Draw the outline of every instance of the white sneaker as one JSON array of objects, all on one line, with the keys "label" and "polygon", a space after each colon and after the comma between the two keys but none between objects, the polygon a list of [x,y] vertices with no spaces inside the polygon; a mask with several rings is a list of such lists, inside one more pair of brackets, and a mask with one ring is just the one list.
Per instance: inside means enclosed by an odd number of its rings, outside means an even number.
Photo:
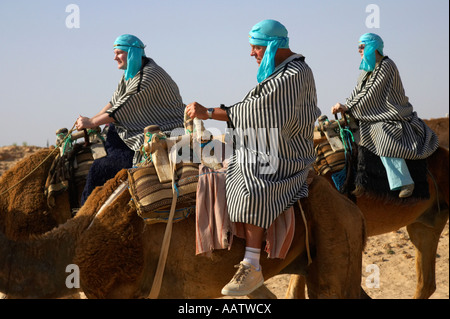
[{"label": "white sneaker", "polygon": [[401,190],[399,194],[399,198],[405,198],[409,197],[413,194],[414,188],[414,184],[409,184],[411,185],[402,186]]},{"label": "white sneaker", "polygon": [[221,292],[223,295],[232,296],[245,296],[249,294],[258,288],[263,285],[264,281],[262,274],[262,269],[257,270],[253,265],[245,261],[241,261],[240,264],[234,267],[238,269],[236,273],[228,284],[224,286]]}]

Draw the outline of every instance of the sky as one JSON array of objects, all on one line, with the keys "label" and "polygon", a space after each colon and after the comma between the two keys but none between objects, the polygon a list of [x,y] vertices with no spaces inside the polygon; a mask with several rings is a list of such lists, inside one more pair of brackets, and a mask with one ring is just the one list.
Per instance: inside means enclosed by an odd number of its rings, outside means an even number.
[{"label": "sky", "polygon": [[[145,53],[167,71],[177,84],[185,104],[196,101],[208,107],[233,104],[240,101],[256,84],[257,63],[250,53],[248,34],[253,25],[264,19],[275,19],[285,25],[289,33],[291,51],[304,55],[314,74],[319,107],[323,113],[331,117],[330,107],[339,102],[344,103],[356,84],[359,71],[360,58],[357,48],[359,36],[368,32],[379,34],[385,42],[384,51],[397,65],[408,97],[419,117],[426,119],[447,116],[449,107],[449,1],[445,0],[258,0],[129,0],[125,1],[107,0],[0,0],[0,46],[2,61],[0,65],[0,146],[15,145],[27,145],[46,146],[55,144],[55,131],[64,127],[70,129],[79,115],[91,117],[99,112],[109,101],[123,73],[113,59],[113,42],[120,34],[136,34],[146,45]],[[225,126],[223,122],[209,120],[205,122],[206,128],[223,130]]]}]

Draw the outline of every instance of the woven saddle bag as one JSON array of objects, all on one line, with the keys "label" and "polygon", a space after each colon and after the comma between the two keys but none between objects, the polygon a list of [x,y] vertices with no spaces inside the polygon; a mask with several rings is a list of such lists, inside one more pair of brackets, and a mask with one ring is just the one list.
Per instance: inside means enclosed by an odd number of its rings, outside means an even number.
[{"label": "woven saddle bag", "polygon": [[[197,187],[199,176],[199,161],[194,161],[194,157],[201,159],[202,163],[214,169],[222,167],[212,153],[207,156],[193,153],[197,152],[192,147],[194,139],[201,145],[208,141],[202,140],[204,129],[203,122],[190,119],[185,110],[184,124],[186,133],[183,138],[170,139],[161,131],[157,125],[150,125],[144,129],[145,138],[141,152],[146,160],[142,166],[128,170],[129,191],[139,216],[148,224],[163,222],[168,223],[171,207],[176,192],[176,203],[173,222],[181,221],[195,211],[195,206]],[[190,154],[189,159],[178,161],[174,159],[178,149],[175,145],[182,146],[185,142],[189,143]],[[204,162],[204,160],[215,159],[211,161]]]},{"label": "woven saddle bag", "polygon": [[[150,162],[146,166],[130,169],[128,171],[129,190],[138,214],[146,223],[150,224],[162,222],[167,222],[173,197],[172,182],[160,183],[154,164]],[[188,217],[191,213],[195,212],[195,204],[199,170],[199,165],[194,163],[179,163],[176,167],[176,173],[177,179],[175,185],[177,193],[177,203],[173,221],[175,222],[180,221]]]},{"label": "woven saddle bag", "polygon": [[329,172],[334,172],[341,171],[345,166],[346,162],[345,153],[345,149],[340,149],[336,151],[333,150],[329,142],[329,141],[318,144],[315,149],[316,153],[316,159],[313,165],[315,170],[318,175],[324,175]]},{"label": "woven saddle bag", "polygon": [[329,172],[335,173],[343,170],[346,165],[346,149],[342,140],[342,136],[341,131],[344,129],[352,135],[353,141],[356,145],[359,140],[359,128],[357,122],[350,114],[344,113],[339,120],[336,113],[335,116],[335,120],[330,121],[326,115],[322,115],[318,120],[319,124],[319,130],[321,134],[326,136],[327,140],[328,141],[318,144],[315,149],[316,153],[316,159],[313,165],[316,172],[320,175],[324,175]]}]

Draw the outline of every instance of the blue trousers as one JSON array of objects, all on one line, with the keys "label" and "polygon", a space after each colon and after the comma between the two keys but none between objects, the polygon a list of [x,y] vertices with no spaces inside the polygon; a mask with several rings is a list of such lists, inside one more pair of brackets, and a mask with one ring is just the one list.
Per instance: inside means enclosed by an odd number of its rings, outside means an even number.
[{"label": "blue trousers", "polygon": [[391,190],[397,190],[404,186],[414,184],[413,178],[412,180],[408,167],[404,159],[400,158],[384,157],[380,157],[383,164],[386,170],[389,184]]},{"label": "blue trousers", "polygon": [[104,185],[103,184],[107,181],[115,176],[122,168],[131,168],[133,163],[134,151],[128,148],[128,147],[121,139],[117,133],[113,124],[109,124],[109,128],[106,139],[105,146],[108,155],[106,157],[95,160],[92,165],[88,174],[85,187],[81,196],[80,204],[83,205],[95,187]]}]

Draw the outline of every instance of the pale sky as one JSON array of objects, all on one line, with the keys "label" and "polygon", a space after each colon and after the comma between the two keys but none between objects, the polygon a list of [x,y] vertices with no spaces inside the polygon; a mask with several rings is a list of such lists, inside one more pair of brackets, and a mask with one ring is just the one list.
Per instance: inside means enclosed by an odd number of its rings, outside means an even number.
[{"label": "pale sky", "polygon": [[[2,56],[0,79],[0,105],[1,111],[0,146],[24,144],[42,146],[55,144],[55,131],[63,127],[71,128],[78,115],[93,116],[108,103],[123,73],[113,59],[113,42],[120,34],[129,33],[138,36],[147,46],[145,52],[170,74],[179,87],[184,103],[198,102],[209,107],[237,103],[257,84],[256,75],[258,66],[250,53],[248,33],[253,25],[264,19],[276,19],[288,28],[291,50],[304,55],[315,76],[319,108],[331,118],[330,107],[338,102],[344,102],[354,87],[358,76],[360,59],[357,49],[359,36],[369,31],[379,34],[385,42],[384,52],[397,64],[408,97],[420,117],[426,119],[446,116],[449,106],[449,0],[418,0],[280,0],[274,1],[222,0],[130,0],[126,1],[106,0],[41,0],[1,0],[0,5],[0,45]],[[73,17],[74,12],[65,10],[72,3],[79,9],[79,20],[79,27],[69,28],[66,20]],[[223,128],[225,124],[215,121],[206,121],[207,127]],[[379,15],[369,8],[372,3],[379,9]]]}]

